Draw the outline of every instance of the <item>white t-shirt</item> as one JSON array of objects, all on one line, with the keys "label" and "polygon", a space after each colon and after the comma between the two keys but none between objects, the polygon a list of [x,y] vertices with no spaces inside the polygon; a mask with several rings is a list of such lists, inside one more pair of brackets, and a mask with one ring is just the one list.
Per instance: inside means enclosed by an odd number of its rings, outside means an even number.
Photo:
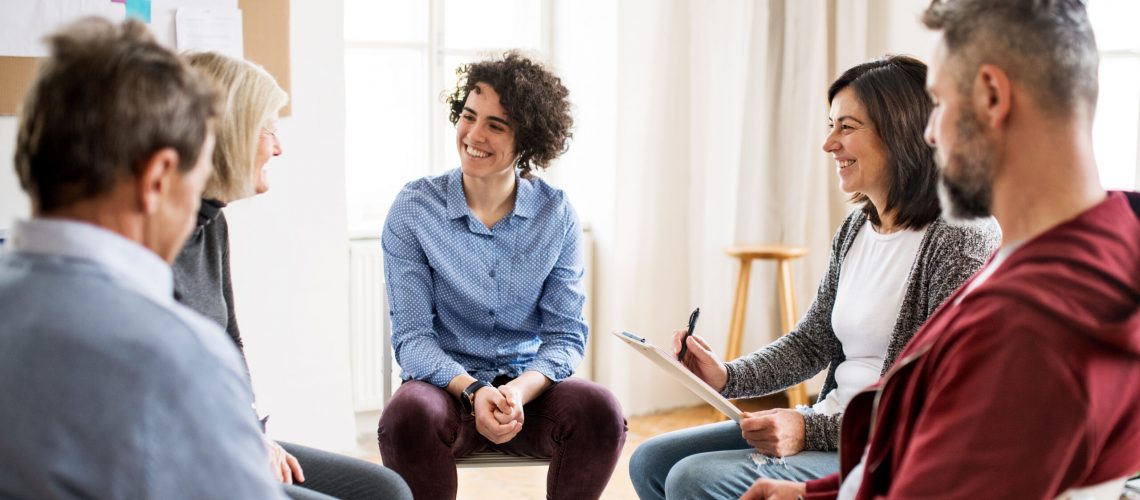
[{"label": "white t-shirt", "polygon": [[854,395],[879,379],[888,348],[906,290],[907,280],[921,245],[926,230],[902,230],[888,234],[878,234],[868,220],[857,234],[842,264],[832,314],[832,327],[842,346],[846,359],[836,367],[835,376],[837,388],[812,407],[816,413],[830,415],[842,412]]}]

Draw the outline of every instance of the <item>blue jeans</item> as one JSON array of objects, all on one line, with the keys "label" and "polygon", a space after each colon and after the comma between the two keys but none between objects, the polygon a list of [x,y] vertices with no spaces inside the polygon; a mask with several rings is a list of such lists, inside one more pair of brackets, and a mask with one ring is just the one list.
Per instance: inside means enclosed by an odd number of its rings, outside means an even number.
[{"label": "blue jeans", "polygon": [[819,478],[836,472],[839,466],[837,452],[804,451],[784,459],[784,464],[770,463],[758,466],[749,456],[755,451],[743,438],[739,427],[733,420],[671,432],[650,439],[637,448],[630,460],[629,471],[634,488],[641,499],[738,499],[759,477],[800,481]]}]

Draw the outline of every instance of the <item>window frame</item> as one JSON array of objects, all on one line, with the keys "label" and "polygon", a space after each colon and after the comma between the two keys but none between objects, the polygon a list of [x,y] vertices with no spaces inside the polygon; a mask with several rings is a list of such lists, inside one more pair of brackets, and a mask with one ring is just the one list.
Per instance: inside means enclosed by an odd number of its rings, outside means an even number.
[{"label": "window frame", "polygon": [[[436,175],[456,166],[447,164],[448,158],[445,149],[450,142],[445,143],[439,132],[449,125],[447,106],[440,98],[442,92],[446,92],[447,78],[455,69],[442,66],[447,59],[454,56],[473,58],[490,53],[500,53],[513,47],[494,47],[479,49],[449,49],[444,46],[445,34],[445,0],[428,0],[428,18],[426,42],[383,42],[344,38],[344,50],[346,54],[359,50],[393,50],[416,51],[424,55],[426,62],[427,81],[431,91],[426,93],[428,115],[423,133],[427,134],[428,160],[428,175]],[[553,0],[537,0],[539,7],[539,57],[548,62],[552,60],[554,35]],[[375,227],[355,214],[346,214],[351,237],[378,236],[383,227]],[[346,165],[346,183],[352,183],[352,166]],[[345,150],[349,148],[346,138]]]}]

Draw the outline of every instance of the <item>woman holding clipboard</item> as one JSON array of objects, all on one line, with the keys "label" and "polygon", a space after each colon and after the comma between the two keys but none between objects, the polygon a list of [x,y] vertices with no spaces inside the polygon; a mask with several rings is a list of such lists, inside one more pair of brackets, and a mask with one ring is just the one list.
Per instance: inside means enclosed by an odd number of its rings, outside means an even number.
[{"label": "woman holding clipboard", "polygon": [[828,90],[830,129],[822,148],[833,157],[842,190],[863,206],[849,215],[834,237],[828,266],[812,305],[793,331],[757,351],[727,363],[721,362],[703,337],[675,332],[673,352],[686,351],[681,363],[727,398],[753,397],[778,392],[828,370],[818,401],[813,406],[746,413],[740,422],[721,422],[673,432],[648,440],[637,449],[630,462],[630,476],[640,498],[738,498],[760,477],[802,481],[823,477],[838,470],[839,420],[851,396],[879,379],[927,317],[983,263],[999,243],[999,231],[991,218],[983,224],[955,225],[942,218],[937,193],[938,174],[933,155],[922,136],[932,105],[925,92],[926,65],[906,56],[889,56],[850,68]]}]

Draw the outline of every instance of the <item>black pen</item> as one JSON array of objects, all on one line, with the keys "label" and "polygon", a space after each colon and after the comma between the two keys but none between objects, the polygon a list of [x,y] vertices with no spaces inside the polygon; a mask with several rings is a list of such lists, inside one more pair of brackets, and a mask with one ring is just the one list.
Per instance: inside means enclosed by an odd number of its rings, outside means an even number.
[{"label": "black pen", "polygon": [[687,340],[692,335],[700,314],[699,306],[691,314],[688,323],[687,331],[681,342],[682,346],[678,356],[678,361],[682,363],[687,352]]}]

